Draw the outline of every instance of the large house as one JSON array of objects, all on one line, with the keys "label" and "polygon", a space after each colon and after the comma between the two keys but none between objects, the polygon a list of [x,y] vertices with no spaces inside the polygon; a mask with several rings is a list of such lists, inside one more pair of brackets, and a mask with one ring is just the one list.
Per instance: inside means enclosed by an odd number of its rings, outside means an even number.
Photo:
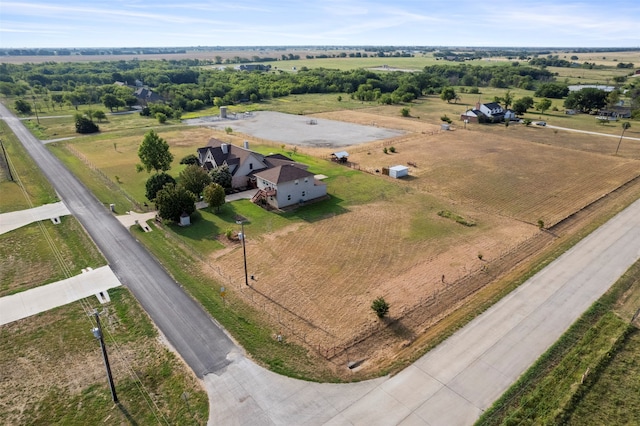
[{"label": "large house", "polygon": [[280,154],[263,155],[250,150],[248,142],[244,141],[244,146],[240,147],[220,141],[216,139],[211,139],[206,146],[197,150],[199,163],[205,170],[209,171],[220,167],[227,166],[232,176],[232,188],[237,189],[251,187],[256,187],[256,182],[255,173],[277,167],[283,165],[290,165],[302,170],[306,170],[307,166],[296,162],[285,156]]},{"label": "large house", "polygon": [[[468,110],[463,114],[461,116],[461,120],[468,120],[468,122],[478,122],[482,121],[493,122],[504,121],[506,112],[497,102],[483,103],[478,102],[475,109]],[[513,119],[510,115],[508,119]]]},{"label": "large house", "polygon": [[295,166],[291,164],[286,164],[255,173],[258,191],[251,201],[265,203],[275,208],[279,209],[296,204],[323,197],[327,195],[327,191],[326,184],[315,178],[313,174],[304,169]]}]

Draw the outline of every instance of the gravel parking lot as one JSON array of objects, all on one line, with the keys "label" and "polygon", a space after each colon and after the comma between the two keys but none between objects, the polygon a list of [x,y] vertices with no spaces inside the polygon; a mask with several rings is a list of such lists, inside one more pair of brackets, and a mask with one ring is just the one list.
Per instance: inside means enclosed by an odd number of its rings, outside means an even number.
[{"label": "gravel parking lot", "polygon": [[228,127],[232,128],[234,132],[244,133],[259,138],[288,144],[319,147],[342,147],[395,137],[405,133],[401,131],[382,128],[372,125],[368,126],[306,116],[267,111],[259,111],[250,113],[231,115],[226,120],[219,117],[203,117],[196,119],[185,120],[188,124],[208,126],[223,130]]}]

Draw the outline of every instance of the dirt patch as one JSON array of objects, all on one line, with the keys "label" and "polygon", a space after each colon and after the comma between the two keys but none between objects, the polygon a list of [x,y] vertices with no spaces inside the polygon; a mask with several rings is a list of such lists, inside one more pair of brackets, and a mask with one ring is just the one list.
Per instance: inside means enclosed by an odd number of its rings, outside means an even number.
[{"label": "dirt patch", "polygon": [[[402,135],[348,147],[350,166],[387,180],[391,178],[375,172],[396,164],[410,165],[410,178],[395,183],[405,188],[406,197],[350,207],[344,213],[315,222],[300,224],[248,242],[249,274],[255,276],[250,289],[232,286],[233,295],[257,306],[277,332],[302,343],[338,365],[355,360],[363,361],[358,368],[366,374],[420,349],[422,340],[431,328],[465,306],[474,295],[549,248],[595,218],[587,211],[609,199],[606,195],[639,177],[638,161],[539,143],[539,134],[522,126],[446,131],[418,119],[393,116],[385,108],[365,111],[343,111],[313,115],[319,119],[342,120],[368,127],[377,126],[402,130]],[[208,261],[222,267],[233,283],[244,283],[242,252],[239,244]],[[380,295],[391,305],[390,318],[379,322],[369,306]],[[472,221],[476,226],[465,226],[437,215],[443,208]],[[545,228],[558,224],[552,233],[538,228],[541,220]],[[317,148],[316,154],[325,157],[328,151]],[[393,145],[395,153],[382,152]]]}]

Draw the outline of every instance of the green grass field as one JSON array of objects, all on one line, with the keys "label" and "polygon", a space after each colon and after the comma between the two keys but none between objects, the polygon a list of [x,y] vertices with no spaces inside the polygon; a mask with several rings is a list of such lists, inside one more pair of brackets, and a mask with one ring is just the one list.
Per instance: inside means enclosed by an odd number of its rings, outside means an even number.
[{"label": "green grass field", "polygon": [[[126,289],[110,290],[112,301],[108,306],[100,306],[95,299],[74,303],[0,327],[0,371],[4,372],[0,386],[0,423],[16,425],[55,424],[75,425],[100,424],[205,424],[208,416],[208,400],[199,383],[183,363],[159,341],[157,332],[134,298]],[[112,403],[99,345],[90,330],[95,324],[88,314],[93,307],[102,310],[101,320],[116,390],[120,404]]]},{"label": "green grass field", "polygon": [[0,175],[0,213],[25,209],[59,201],[52,186],[41,173],[30,173],[37,167],[4,121],[0,121],[0,134],[11,172],[9,174],[5,169]]}]

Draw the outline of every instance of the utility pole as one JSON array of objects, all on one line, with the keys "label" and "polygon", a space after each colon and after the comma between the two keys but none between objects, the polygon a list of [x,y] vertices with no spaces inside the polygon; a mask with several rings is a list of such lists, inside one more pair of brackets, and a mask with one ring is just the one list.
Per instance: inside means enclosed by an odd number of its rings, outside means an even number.
[{"label": "utility pole", "polygon": [[39,123],[40,125],[39,118],[37,108],[37,106],[35,94],[33,94],[32,97],[34,105],[34,109],[36,116],[38,125]]},{"label": "utility pole", "polygon": [[244,220],[237,220],[236,223],[241,225],[241,237],[243,252],[244,263],[245,281],[246,286],[249,286],[248,279],[247,263],[246,250],[245,240],[244,225]]},{"label": "utility pole", "polygon": [[106,347],[104,343],[103,335],[98,311],[94,309],[94,314],[97,326],[91,330],[93,334],[94,334],[95,338],[99,340],[102,352],[104,362],[113,402],[118,404],[118,400],[117,396],[114,382],[112,376],[109,362]]}]

